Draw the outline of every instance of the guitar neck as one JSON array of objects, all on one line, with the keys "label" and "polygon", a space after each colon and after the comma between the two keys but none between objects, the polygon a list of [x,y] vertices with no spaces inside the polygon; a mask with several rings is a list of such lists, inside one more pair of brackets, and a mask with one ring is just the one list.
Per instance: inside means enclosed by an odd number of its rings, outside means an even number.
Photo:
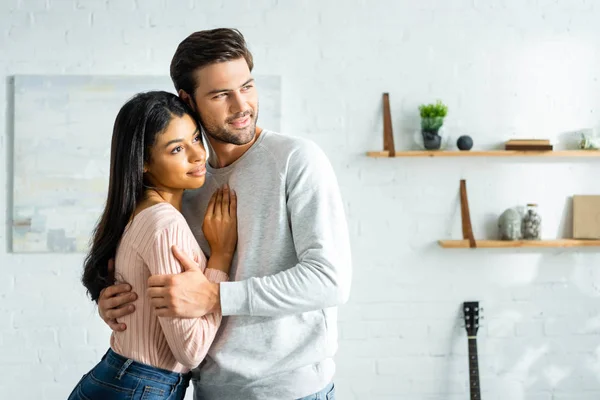
[{"label": "guitar neck", "polygon": [[471,400],[479,400],[481,399],[479,379],[478,356],[477,349],[477,342],[475,337],[469,337],[468,340],[469,371],[470,391],[470,396]]}]

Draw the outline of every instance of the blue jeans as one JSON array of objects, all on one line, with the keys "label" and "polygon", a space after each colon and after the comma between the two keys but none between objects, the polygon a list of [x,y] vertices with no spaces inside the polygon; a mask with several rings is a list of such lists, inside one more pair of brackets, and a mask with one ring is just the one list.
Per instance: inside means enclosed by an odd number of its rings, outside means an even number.
[{"label": "blue jeans", "polygon": [[302,398],[297,400],[335,400],[335,387],[333,383],[331,383],[328,385],[322,390],[318,392],[308,396]]},{"label": "blue jeans", "polygon": [[183,400],[191,375],[190,373],[184,374],[173,372],[137,362],[122,356],[109,349],[102,359],[92,370],[85,374],[70,395],[68,400],[120,400],[124,399],[131,400]]}]

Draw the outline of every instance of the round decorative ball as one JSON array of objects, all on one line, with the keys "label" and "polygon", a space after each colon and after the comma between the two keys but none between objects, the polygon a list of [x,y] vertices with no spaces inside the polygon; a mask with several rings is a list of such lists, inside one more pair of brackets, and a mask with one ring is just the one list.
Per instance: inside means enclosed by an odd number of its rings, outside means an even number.
[{"label": "round decorative ball", "polygon": [[463,135],[458,138],[457,142],[457,146],[460,150],[464,151],[469,150],[471,149],[473,145],[473,141],[471,137],[467,135]]}]

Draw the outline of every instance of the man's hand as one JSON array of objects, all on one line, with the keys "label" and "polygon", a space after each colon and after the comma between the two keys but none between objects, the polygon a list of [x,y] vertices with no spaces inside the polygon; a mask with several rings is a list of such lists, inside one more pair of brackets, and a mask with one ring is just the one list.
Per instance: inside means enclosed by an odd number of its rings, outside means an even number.
[{"label": "man's hand", "polygon": [[173,275],[154,275],[149,278],[147,294],[150,298],[150,302],[157,316],[164,317],[197,318],[220,310],[220,297],[219,285],[208,280],[200,269],[197,263],[182,252],[174,245],[172,249],[175,257],[181,262],[184,272]]},{"label": "man's hand", "polygon": [[[98,307],[100,316],[109,326],[113,331],[118,332],[126,330],[127,326],[123,323],[118,323],[117,319],[135,312],[135,307],[132,303],[138,298],[135,292],[131,292],[132,288],[129,284],[115,284],[102,290],[98,302]],[[114,260],[111,259],[108,266],[109,274],[114,274]]]}]

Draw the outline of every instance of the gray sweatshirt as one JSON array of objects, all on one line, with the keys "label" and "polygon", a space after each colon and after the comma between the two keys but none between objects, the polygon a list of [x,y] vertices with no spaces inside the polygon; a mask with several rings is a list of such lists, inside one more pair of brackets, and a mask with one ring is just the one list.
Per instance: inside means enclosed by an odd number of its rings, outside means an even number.
[{"label": "gray sweatshirt", "polygon": [[321,149],[313,142],[264,130],[256,142],[241,158],[227,167],[216,169],[207,166],[206,184],[201,188],[184,194],[183,212],[202,249],[209,256],[210,249],[202,233],[202,221],[210,196],[220,186],[227,182],[238,194],[238,243],[230,274],[231,282],[221,282],[221,305],[224,318],[216,338],[206,358],[194,374],[193,382],[196,399],[210,400],[295,399],[319,391],[332,381],[335,370],[333,358],[337,349],[337,305],[347,302],[351,284],[351,262],[348,230],[337,181],[330,163]]}]

